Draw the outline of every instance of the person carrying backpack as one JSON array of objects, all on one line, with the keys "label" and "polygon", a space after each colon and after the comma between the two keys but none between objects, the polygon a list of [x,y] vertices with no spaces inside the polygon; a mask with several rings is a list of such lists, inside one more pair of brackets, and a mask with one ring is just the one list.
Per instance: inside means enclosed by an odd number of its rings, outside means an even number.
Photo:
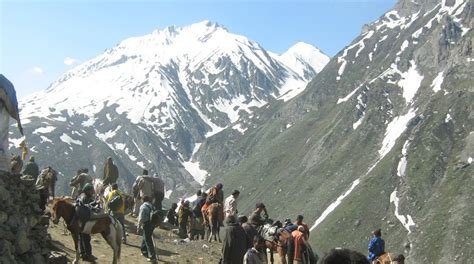
[{"label": "person carrying backpack", "polygon": [[153,205],[151,203],[151,197],[147,196],[142,197],[143,203],[140,207],[139,215],[138,222],[139,220],[139,225],[143,230],[142,242],[141,247],[142,256],[146,257],[149,262],[156,263],[157,261],[153,240],[153,231],[155,226],[152,222]]},{"label": "person carrying backpack", "polygon": [[112,190],[108,195],[106,198],[106,202],[112,216],[118,220],[122,226],[123,233],[122,236],[122,240],[125,245],[126,243],[126,239],[125,224],[124,226],[125,220],[124,216],[125,212],[125,207],[124,196],[122,192],[118,190],[118,186],[117,183],[115,183],[111,185]]}]

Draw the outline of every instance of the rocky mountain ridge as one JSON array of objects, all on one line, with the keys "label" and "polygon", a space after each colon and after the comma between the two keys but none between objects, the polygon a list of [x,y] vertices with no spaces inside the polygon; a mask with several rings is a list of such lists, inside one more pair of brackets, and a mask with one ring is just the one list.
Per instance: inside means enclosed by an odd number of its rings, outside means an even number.
[{"label": "rocky mountain ridge", "polygon": [[[20,100],[20,110],[31,151],[42,165],[50,164],[60,172],[59,192],[67,193],[69,180],[77,168],[89,167],[90,171],[100,177],[103,160],[111,155],[117,163],[121,172],[121,183],[128,188],[143,168],[148,168],[165,179],[168,198],[174,191],[176,196],[181,196],[188,190],[194,190],[204,183],[207,173],[199,168],[199,163],[192,160],[192,155],[206,138],[216,134],[226,128],[245,131],[244,124],[232,125],[241,119],[245,120],[258,108],[277,98],[288,100],[303,91],[308,81],[323,68],[329,58],[317,49],[307,44],[299,43],[281,56],[268,52],[256,42],[229,32],[223,27],[208,20],[185,27],[169,27],[141,37],[132,37],[66,73],[46,90]],[[15,147],[20,140],[15,135],[11,145]]]},{"label": "rocky mountain ridge", "polygon": [[[264,201],[273,218],[281,219],[302,213],[312,226],[311,240],[320,253],[335,247],[351,247],[365,253],[371,230],[381,227],[390,252],[405,253],[408,263],[469,263],[472,252],[474,209],[471,203],[473,182],[474,130],[472,54],[474,1],[449,1],[399,1],[396,6],[374,22],[364,27],[361,35],[337,54],[311,82],[303,92],[287,103],[273,102],[256,112],[249,122],[254,125],[240,137],[233,131],[227,130],[207,140],[196,154],[203,168],[211,173],[208,184],[223,182],[225,186],[240,186],[242,199],[239,204],[249,212],[256,201]],[[214,179],[211,175],[224,175]]]}]

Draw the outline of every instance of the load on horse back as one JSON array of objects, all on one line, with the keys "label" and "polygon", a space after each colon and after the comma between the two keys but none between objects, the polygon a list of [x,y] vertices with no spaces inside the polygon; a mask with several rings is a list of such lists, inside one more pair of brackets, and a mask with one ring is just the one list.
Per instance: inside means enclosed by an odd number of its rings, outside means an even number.
[{"label": "load on horse back", "polygon": [[286,258],[287,239],[291,237],[291,234],[283,229],[282,230],[282,225],[280,221],[273,223],[270,219],[269,221],[257,229],[260,236],[262,236],[265,241],[265,246],[269,249],[270,253],[270,263],[274,263],[274,257],[273,255],[276,251],[279,257],[280,263],[285,264],[287,263]]},{"label": "load on horse back", "polygon": [[73,263],[78,263],[80,255],[79,248],[80,238],[79,233],[87,234],[95,234],[100,233],[113,250],[113,259],[112,263],[116,264],[120,258],[122,237],[122,225],[110,215],[104,214],[93,214],[84,222],[81,221],[82,216],[76,215],[75,205],[71,203],[68,199],[59,198],[54,200],[52,210],[52,219],[54,224],[58,224],[60,218],[63,218],[67,226],[67,228],[71,233],[73,239],[76,252],[76,256]]},{"label": "load on horse back", "polygon": [[404,255],[401,254],[396,256],[394,254],[390,253],[384,253],[375,259],[371,264],[404,264],[405,259]]}]

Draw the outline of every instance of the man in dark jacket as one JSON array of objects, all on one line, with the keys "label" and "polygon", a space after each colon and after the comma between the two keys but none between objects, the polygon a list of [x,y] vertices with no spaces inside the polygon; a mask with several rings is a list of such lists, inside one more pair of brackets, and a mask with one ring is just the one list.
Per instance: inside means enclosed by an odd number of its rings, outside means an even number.
[{"label": "man in dark jacket", "polygon": [[266,208],[264,204],[260,202],[256,204],[256,208],[249,218],[249,220],[250,224],[254,226],[254,228],[259,229],[257,228],[265,224],[268,220],[268,214]]},{"label": "man in dark jacket", "polygon": [[197,199],[194,203],[193,212],[194,217],[198,218],[202,218],[202,214],[201,210],[203,206],[206,202],[207,197],[207,193],[203,192],[199,190],[197,193],[198,198]]},{"label": "man in dark jacket", "polygon": [[227,219],[227,225],[225,229],[225,234],[223,242],[222,254],[223,264],[239,264],[243,263],[243,259],[245,254],[247,250],[247,238],[246,234],[244,230],[237,222],[235,216],[229,216]]},{"label": "man in dark jacket", "polygon": [[368,246],[369,255],[367,259],[371,262],[384,253],[385,253],[385,243],[383,239],[381,237],[381,229],[378,229],[372,232],[373,236],[373,237]]},{"label": "man in dark jacket", "polygon": [[168,223],[174,226],[177,226],[178,224],[178,222],[176,210],[178,206],[177,203],[172,203],[172,205],[170,209],[168,211],[167,215]]},{"label": "man in dark jacket", "polygon": [[105,187],[109,185],[110,184],[116,183],[117,180],[119,176],[118,168],[117,167],[113,162],[111,157],[108,157],[106,161],[104,166],[103,185]]},{"label": "man in dark jacket", "polygon": [[[76,201],[76,213],[75,217],[71,223],[72,226],[73,222],[79,220],[81,224],[81,231],[84,227],[85,223],[89,220],[91,213],[91,208],[97,205],[94,195],[94,189],[91,183],[87,183],[84,187],[81,193]],[[94,262],[97,258],[92,255],[91,238],[89,234],[80,233],[80,248],[81,258],[85,261]]]},{"label": "man in dark jacket", "polygon": [[36,164],[33,156],[31,156],[28,163],[26,164],[25,168],[22,173],[24,175],[29,175],[33,177],[36,180],[39,174],[39,168],[37,164]]},{"label": "man in dark jacket", "polygon": [[238,217],[238,223],[241,225],[245,232],[247,237],[247,247],[248,249],[252,248],[254,239],[258,234],[257,230],[251,225],[248,223],[248,219],[247,216],[243,215],[242,215]]}]

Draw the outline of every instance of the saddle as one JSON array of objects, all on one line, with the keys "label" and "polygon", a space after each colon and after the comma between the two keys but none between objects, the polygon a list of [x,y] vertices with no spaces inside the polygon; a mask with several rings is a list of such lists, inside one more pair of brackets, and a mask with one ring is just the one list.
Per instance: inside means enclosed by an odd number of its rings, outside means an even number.
[{"label": "saddle", "polygon": [[266,240],[269,241],[274,241],[278,240],[277,237],[278,226],[272,225],[268,223],[257,228],[258,233]]}]

